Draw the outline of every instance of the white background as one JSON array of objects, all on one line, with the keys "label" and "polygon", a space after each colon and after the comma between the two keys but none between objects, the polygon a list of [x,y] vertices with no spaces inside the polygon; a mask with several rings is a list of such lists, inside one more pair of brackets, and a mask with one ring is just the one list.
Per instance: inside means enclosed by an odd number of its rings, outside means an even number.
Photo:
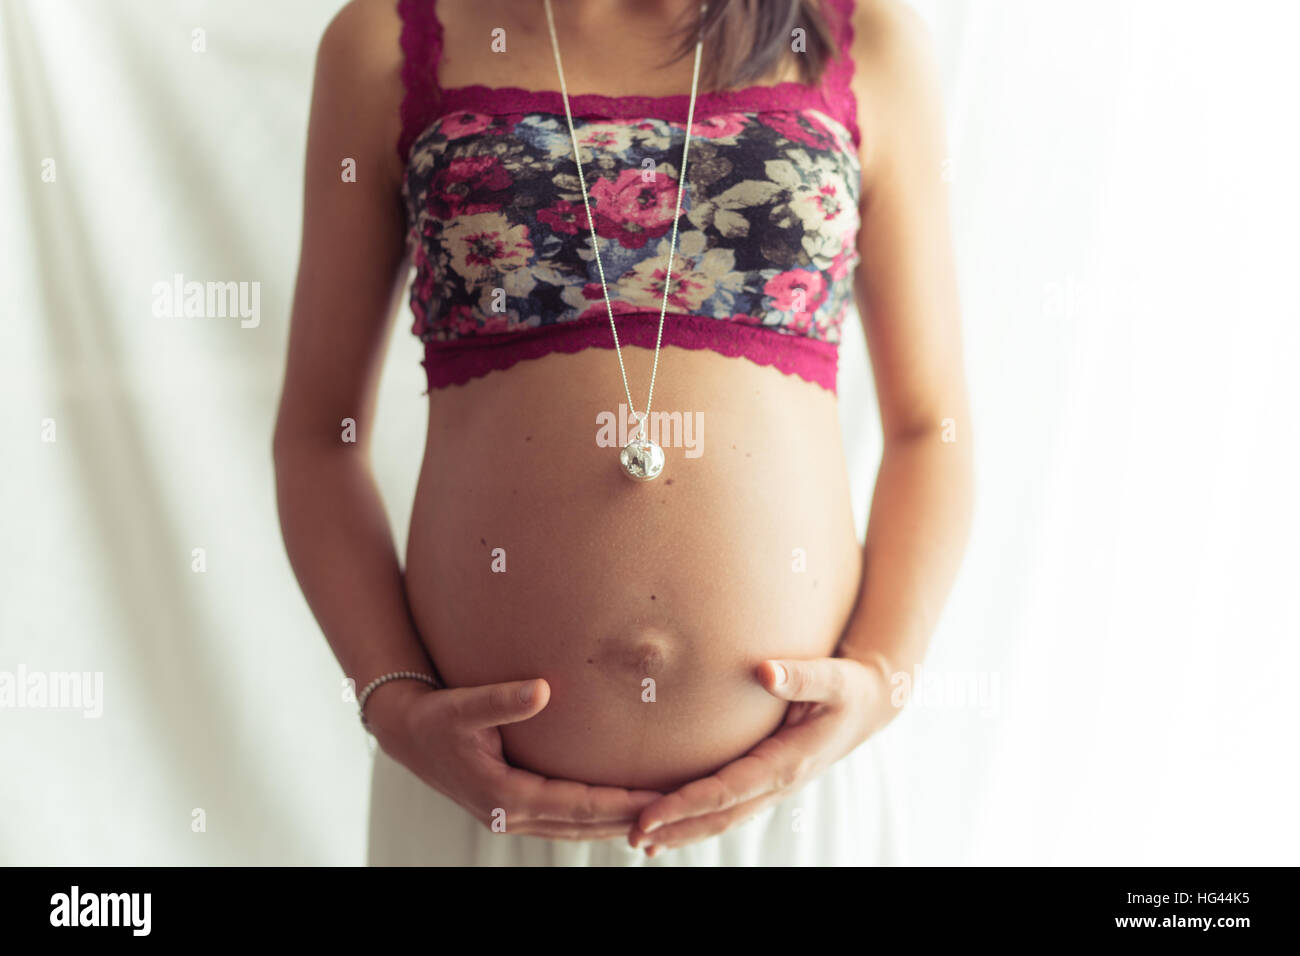
[{"label": "white background", "polygon": [[[1298,863],[1295,679],[1298,613],[1297,399],[1300,135],[1295,124],[1300,7],[1285,0],[932,0],[917,5],[933,27],[949,110],[950,177],[977,439],[979,507],[968,558],[921,676],[956,688],[967,677],[989,695],[925,694],[883,736],[904,818],[899,835],[913,863]],[[290,575],[275,521],[270,445],[297,253],[304,141],[315,45],[336,1],[4,0],[0,5],[0,179],[4,214],[0,231],[0,670],[103,671],[104,717],[54,710],[0,709],[0,863],[360,863],[364,857],[368,746],[340,692],[341,676]],[[399,317],[381,399],[374,461],[401,547],[423,439],[422,371],[406,313]],[[152,286],[180,272],[188,279],[261,282],[262,323],[153,317]],[[859,333],[844,345],[841,402],[862,515],[879,446]],[[191,549],[206,548],[207,573],[190,572]],[[190,52],[193,28],[207,30],[207,53]],[[207,832],[191,832],[192,809],[206,810]],[[43,159],[56,160],[57,181],[41,182]],[[42,420],[53,418],[58,441],[41,442]]]}]

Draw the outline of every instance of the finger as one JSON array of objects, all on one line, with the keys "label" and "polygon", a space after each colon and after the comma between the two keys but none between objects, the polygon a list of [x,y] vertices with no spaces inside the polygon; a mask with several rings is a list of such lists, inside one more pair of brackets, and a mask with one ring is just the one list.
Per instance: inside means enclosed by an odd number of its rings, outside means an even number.
[{"label": "finger", "polygon": [[463,730],[472,731],[518,722],[533,717],[549,703],[549,686],[544,679],[523,680],[440,691],[445,702],[451,709],[453,722]]},{"label": "finger", "polygon": [[803,661],[791,660],[771,660],[762,662],[758,667],[756,673],[765,689],[776,697],[790,701],[802,701],[824,703],[833,703],[839,700],[843,694],[844,676],[842,662],[827,658]]},{"label": "finger", "polygon": [[631,842],[632,846],[652,850],[674,849],[715,836],[746,822],[779,800],[782,795],[778,793],[770,793],[718,813],[695,817],[662,827],[652,835],[637,832]]},{"label": "finger", "polygon": [[774,768],[770,762],[754,753],[741,758],[726,766],[716,774],[690,783],[650,805],[638,817],[637,824],[642,833],[651,834],[664,825],[684,819],[726,811],[744,803],[773,787]]},{"label": "finger", "polygon": [[663,796],[661,792],[646,790],[630,790],[609,786],[592,786],[575,781],[546,778],[531,772],[501,764],[493,788],[503,803],[509,820],[511,814],[521,822],[543,821],[575,824],[617,823],[622,825],[621,835],[638,817],[641,811]]},{"label": "finger", "polygon": [[724,767],[711,776],[689,783],[645,808],[638,818],[638,826],[643,833],[652,834],[660,827],[683,819],[723,812],[773,791],[787,790],[811,772],[811,766],[807,755],[816,752],[822,736],[817,724],[804,724],[783,729],[777,734],[764,740],[749,753]]}]

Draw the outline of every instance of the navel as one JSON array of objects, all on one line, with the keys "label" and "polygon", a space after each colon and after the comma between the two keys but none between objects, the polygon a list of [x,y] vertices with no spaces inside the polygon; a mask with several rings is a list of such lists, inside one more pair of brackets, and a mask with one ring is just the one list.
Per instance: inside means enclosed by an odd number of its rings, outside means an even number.
[{"label": "navel", "polygon": [[662,673],[666,658],[665,649],[656,641],[648,641],[642,643],[636,650],[637,659],[636,668],[641,676],[656,676]]},{"label": "navel", "polygon": [[638,678],[662,676],[670,666],[674,655],[671,635],[660,630],[638,629],[630,633],[621,633],[603,640],[596,655],[596,661],[607,673],[634,676]]}]

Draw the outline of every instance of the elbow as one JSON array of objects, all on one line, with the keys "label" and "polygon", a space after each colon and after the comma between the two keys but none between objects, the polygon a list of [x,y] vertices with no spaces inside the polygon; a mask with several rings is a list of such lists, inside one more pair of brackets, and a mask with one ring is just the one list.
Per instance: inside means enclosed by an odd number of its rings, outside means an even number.
[{"label": "elbow", "polygon": [[282,480],[303,469],[315,471],[323,467],[330,467],[337,463],[351,465],[368,457],[368,444],[357,437],[360,427],[348,421],[339,432],[330,430],[318,420],[299,421],[282,413],[277,420],[271,440],[272,461],[277,479]]},{"label": "elbow", "polygon": [[271,452],[273,465],[278,476],[290,456],[290,451],[294,444],[294,434],[292,429],[288,427],[283,416],[279,416],[277,420],[271,436]]},{"label": "elbow", "polygon": [[272,461],[277,481],[281,481],[303,462],[304,458],[319,442],[312,439],[301,426],[297,425],[282,414],[278,418],[271,437],[271,449]]},{"label": "elbow", "polygon": [[313,484],[313,475],[319,478],[319,469],[328,463],[314,454],[312,445],[300,429],[287,424],[282,419],[277,422],[272,434],[271,443],[273,486],[278,510],[283,523],[289,503],[299,499],[303,490]]},{"label": "elbow", "polygon": [[912,446],[934,442],[968,453],[972,451],[972,441],[970,415],[964,406],[959,409],[953,409],[947,412],[915,417],[907,420],[886,424],[883,436],[886,446],[893,445]]}]

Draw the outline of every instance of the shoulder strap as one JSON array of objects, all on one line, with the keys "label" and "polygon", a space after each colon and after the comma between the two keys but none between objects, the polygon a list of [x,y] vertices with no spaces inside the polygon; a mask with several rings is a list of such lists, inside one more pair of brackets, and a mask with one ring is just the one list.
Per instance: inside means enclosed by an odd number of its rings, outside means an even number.
[{"label": "shoulder strap", "polygon": [[397,6],[402,25],[400,39],[403,58],[401,73],[404,91],[401,109],[401,132],[397,150],[404,164],[407,160],[412,144],[434,117],[438,99],[437,70],[443,43],[442,27],[436,15],[435,0],[398,0]]},{"label": "shoulder strap", "polygon": [[827,66],[823,79],[824,95],[835,116],[850,131],[855,146],[860,145],[860,133],[857,121],[857,103],[851,85],[854,74],[852,51],[854,37],[853,22],[855,0],[822,0],[836,46],[836,56]]}]

